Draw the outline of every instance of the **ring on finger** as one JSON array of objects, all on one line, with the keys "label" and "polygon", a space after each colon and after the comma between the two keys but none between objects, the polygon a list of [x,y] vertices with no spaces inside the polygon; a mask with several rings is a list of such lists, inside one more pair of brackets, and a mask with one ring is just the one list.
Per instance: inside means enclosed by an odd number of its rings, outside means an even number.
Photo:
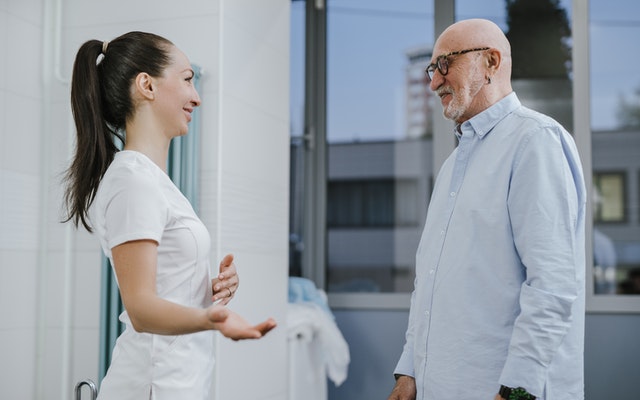
[{"label": "ring on finger", "polygon": [[231,297],[233,294],[233,293],[229,287],[225,288],[229,291],[229,296],[227,297]]}]

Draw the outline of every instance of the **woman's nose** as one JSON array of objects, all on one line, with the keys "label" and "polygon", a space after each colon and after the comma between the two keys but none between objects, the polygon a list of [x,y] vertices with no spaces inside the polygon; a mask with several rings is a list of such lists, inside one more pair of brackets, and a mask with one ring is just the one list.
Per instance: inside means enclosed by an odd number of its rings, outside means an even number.
[{"label": "woman's nose", "polygon": [[201,102],[201,100],[197,91],[194,88],[194,93],[195,95],[191,102],[195,106],[193,107],[197,107],[200,106]]}]

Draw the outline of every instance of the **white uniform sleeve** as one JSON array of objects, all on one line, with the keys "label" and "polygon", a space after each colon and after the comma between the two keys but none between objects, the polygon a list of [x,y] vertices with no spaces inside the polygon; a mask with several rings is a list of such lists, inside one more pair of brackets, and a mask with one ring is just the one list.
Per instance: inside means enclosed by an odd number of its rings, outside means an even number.
[{"label": "white uniform sleeve", "polygon": [[157,181],[153,174],[139,173],[129,173],[115,179],[113,183],[113,189],[111,197],[108,201],[105,211],[105,223],[107,243],[109,249],[126,242],[134,240],[149,239],[160,243],[168,218],[168,205]]}]

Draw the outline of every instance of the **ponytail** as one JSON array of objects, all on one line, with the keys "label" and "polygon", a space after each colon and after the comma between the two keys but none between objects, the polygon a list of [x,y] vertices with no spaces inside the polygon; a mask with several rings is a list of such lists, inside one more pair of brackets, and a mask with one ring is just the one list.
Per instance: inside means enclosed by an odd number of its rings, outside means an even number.
[{"label": "ponytail", "polygon": [[88,231],[92,231],[88,218],[88,210],[94,199],[100,182],[118,150],[113,139],[117,138],[124,144],[124,137],[119,133],[124,131],[127,120],[133,117],[134,109],[130,93],[130,86],[139,72],[146,72],[153,76],[160,76],[171,60],[168,52],[171,42],[157,35],[141,32],[129,32],[109,42],[90,40],[82,45],[77,53],[73,68],[71,88],[71,107],[76,129],[76,147],[72,162],[65,175],[66,186],[64,198],[67,210],[67,216],[64,222],[72,221],[76,227],[81,223]]}]

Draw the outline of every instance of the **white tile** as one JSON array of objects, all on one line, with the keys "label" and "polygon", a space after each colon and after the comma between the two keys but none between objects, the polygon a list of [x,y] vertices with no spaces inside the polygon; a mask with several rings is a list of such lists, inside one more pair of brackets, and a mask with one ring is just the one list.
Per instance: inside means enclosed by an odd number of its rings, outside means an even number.
[{"label": "white tile", "polygon": [[202,97],[202,104],[199,111],[201,119],[200,132],[200,165],[203,170],[213,170],[218,168],[219,134],[218,108],[219,100],[216,93],[209,93]]},{"label": "white tile", "polygon": [[243,0],[234,0],[225,3],[223,19],[232,21],[243,29],[250,33],[261,42],[265,42],[280,52],[284,53],[288,52],[289,46],[290,14],[291,3],[289,0],[269,1]]},{"label": "white tile", "polygon": [[75,234],[75,250],[78,251],[89,252],[93,253],[97,257],[99,257],[102,251],[100,246],[99,239],[96,235],[88,232],[85,228],[81,226],[76,230],[74,230]]},{"label": "white tile", "polygon": [[40,173],[41,157],[40,151],[41,141],[41,128],[40,121],[41,103],[38,99],[21,95],[8,91],[5,98],[5,110],[7,116],[5,124],[5,138],[2,148],[3,155],[2,168],[36,175]]},{"label": "white tile", "polygon": [[0,232],[0,249],[9,250],[36,250],[38,243],[38,233],[39,225],[38,221],[39,209],[39,181],[37,176],[0,169],[0,187],[4,188],[0,193],[2,208],[0,208],[0,219],[4,225]]},{"label": "white tile", "polygon": [[65,5],[64,15],[70,27],[92,27],[110,25],[119,25],[126,24],[130,26],[143,26],[150,21],[158,21],[163,24],[178,23],[182,20],[200,16],[217,14],[219,10],[219,1],[197,0],[188,0],[179,2],[169,1],[155,2],[153,7],[149,7],[147,2],[140,0],[114,0],[107,2],[96,0],[68,0]]},{"label": "white tile", "polygon": [[98,329],[100,323],[101,277],[102,268],[100,256],[93,253],[82,252],[76,255],[75,263],[73,269],[73,275],[74,292],[73,303],[74,327],[86,329],[91,328]]},{"label": "white tile", "polygon": [[223,79],[225,83],[225,91],[238,98],[278,118],[289,121],[289,52],[281,53],[276,51],[263,40],[259,40],[238,26],[230,24],[226,31],[229,40],[224,43],[222,56],[224,64]]},{"label": "white tile", "polygon": [[[6,61],[5,72],[7,76],[6,87],[13,93],[38,99],[41,95],[42,47],[42,28],[15,16],[10,16],[7,20],[8,38],[20,38],[16,40],[8,40],[6,51]],[[33,118],[33,109],[27,109],[22,113],[17,116],[22,117],[28,110],[32,120]]]},{"label": "white tile", "polygon": [[[289,143],[288,124],[250,105],[230,96],[225,96],[225,118],[222,131],[225,135],[223,139],[223,174],[229,170],[241,175],[253,177],[258,180],[272,184],[282,183],[288,176]],[[245,118],[246,115],[251,115],[251,118]]]},{"label": "white tile", "polygon": [[72,222],[62,223],[66,214],[64,213],[61,186],[58,181],[57,188],[52,184],[50,185],[48,207],[48,217],[45,226],[47,230],[47,250],[57,252],[63,251],[69,238],[73,241],[75,237],[75,233],[76,229]]},{"label": "white tile", "polygon": [[94,383],[98,384],[99,348],[100,333],[98,329],[77,329],[73,331],[72,356],[72,363],[71,380],[76,383],[90,378]]},{"label": "white tile", "polygon": [[[0,10],[0,49],[7,49],[10,44],[8,36],[8,22],[7,24],[8,14],[4,11]],[[0,57],[0,91],[6,89],[6,83],[7,79],[6,66],[8,61],[8,57]],[[0,130],[2,127],[0,124]]]},{"label": "white tile", "polygon": [[213,259],[219,258],[219,254],[214,254],[217,248],[218,238],[217,229],[219,221],[218,222],[217,208],[220,200],[218,196],[217,185],[217,170],[203,170],[201,173],[200,196],[200,203],[199,216],[200,218],[208,229],[211,237],[212,249],[212,255]]},{"label": "white tile", "polygon": [[47,256],[45,264],[41,273],[45,275],[39,278],[46,282],[46,288],[42,289],[41,295],[45,295],[46,301],[44,310],[45,326],[48,330],[54,328],[58,329],[62,327],[65,318],[64,301],[64,297],[67,290],[69,290],[65,283],[64,266],[64,254],[61,252],[49,252]]},{"label": "white tile", "polygon": [[95,252],[91,253],[73,251],[68,265],[67,256],[63,251],[55,252],[51,251],[48,255],[44,273],[46,274],[45,280],[48,284],[44,294],[47,299],[45,311],[47,328],[63,328],[67,322],[69,327],[88,328],[97,328],[99,324],[101,285],[100,279],[101,267],[100,254]]},{"label": "white tile", "polygon": [[[4,160],[4,149],[5,137],[9,135],[6,128],[6,109],[5,102],[6,92],[4,89],[0,89],[0,140],[3,144],[2,150],[0,151],[0,155]],[[0,164],[0,169],[4,169],[5,163],[2,161]],[[2,79],[2,75],[0,72],[0,80]],[[0,64],[3,62],[0,60]]]},{"label": "white tile", "polygon": [[28,22],[33,25],[41,25],[42,23],[43,6],[44,2],[37,0],[9,0],[6,6],[6,11],[13,16]]},{"label": "white tile", "polygon": [[[286,330],[281,320],[281,325],[272,331],[265,337],[257,341],[246,341],[234,342],[219,335],[219,341],[216,354],[216,365],[222,365],[225,371],[221,373],[219,388],[220,399],[259,399],[270,398],[277,393],[281,393],[283,397],[279,398],[286,398],[287,385],[288,381],[286,372],[288,368],[287,357],[282,355],[287,355]],[[250,377],[250,384],[246,385],[247,377]]]},{"label": "white tile", "polygon": [[35,398],[34,384],[35,370],[35,331],[32,329],[16,329],[12,330],[0,330],[0,354],[2,354],[2,362],[0,362],[0,386],[3,399],[31,399]]},{"label": "white tile", "polygon": [[[45,389],[45,400],[55,400],[61,398],[62,382],[61,384],[62,375],[63,355],[63,341],[61,328],[47,328],[45,335],[45,343],[42,357],[43,369],[43,380],[41,383]],[[68,390],[73,389],[69,386]],[[70,386],[71,382],[67,383]]]},{"label": "white tile", "polygon": [[36,324],[38,294],[37,275],[37,253],[29,251],[22,251],[0,250],[1,255],[0,272],[0,329],[16,329],[35,328]]}]

